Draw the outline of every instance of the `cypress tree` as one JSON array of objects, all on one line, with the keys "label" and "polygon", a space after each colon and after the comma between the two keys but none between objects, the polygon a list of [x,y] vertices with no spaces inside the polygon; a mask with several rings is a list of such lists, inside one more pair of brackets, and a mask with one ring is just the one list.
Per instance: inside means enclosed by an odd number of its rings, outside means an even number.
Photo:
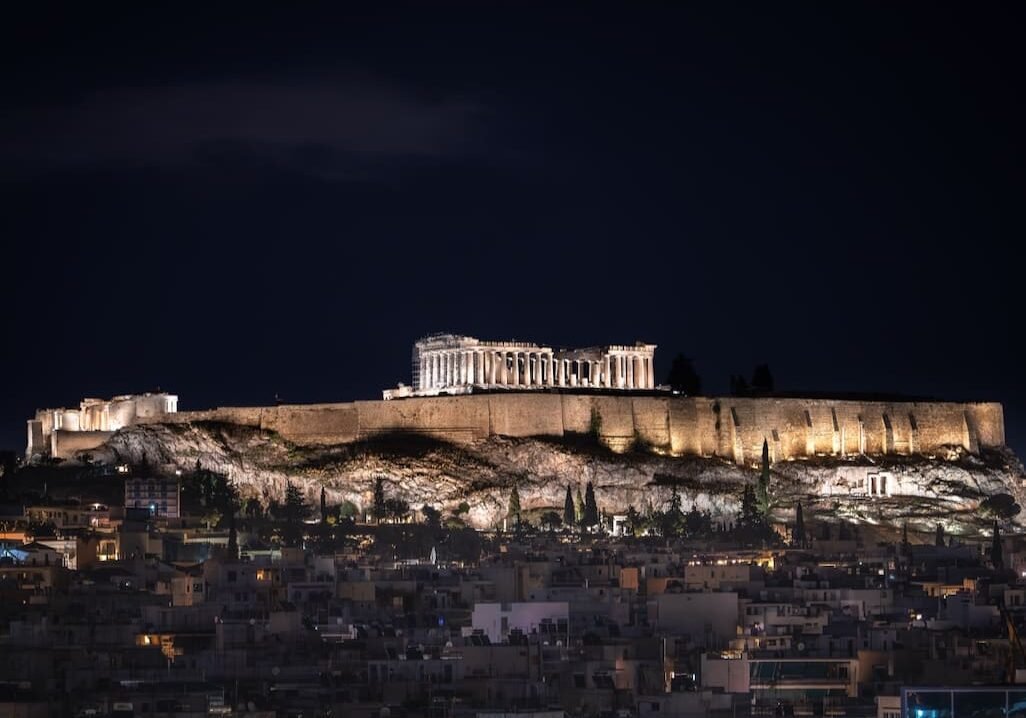
[{"label": "cypress tree", "polygon": [[320,494],[320,506],[321,522],[326,524],[328,514],[327,510],[326,497],[326,491],[323,485]]},{"label": "cypress tree", "polygon": [[303,537],[303,518],[307,514],[308,508],[298,487],[288,482],[286,486],[285,504],[284,508],[286,523],[283,536],[286,545],[290,547],[297,547],[302,545]]},{"label": "cypress tree", "polygon": [[589,481],[586,486],[584,514],[583,523],[587,526],[593,526],[599,523],[599,518],[597,504],[595,496],[593,484]]},{"label": "cypress tree", "polygon": [[770,508],[769,484],[770,482],[770,469],[768,440],[764,439],[762,451],[761,471],[756,491],[756,501],[759,513],[764,517],[768,517]]},{"label": "cypress tree", "polygon": [[666,383],[670,385],[674,392],[690,396],[696,396],[701,394],[701,380],[693,365],[693,360],[679,353],[673,360]]},{"label": "cypress tree", "polygon": [[563,525],[572,528],[576,522],[576,516],[575,507],[570,485],[568,484],[566,489],[566,493],[564,506]]},{"label": "cypress tree", "polygon": [[376,523],[380,523],[385,516],[386,512],[385,505],[385,495],[382,476],[375,479],[373,495],[373,512]]},{"label": "cypress tree", "polygon": [[799,501],[796,506],[796,512],[795,525],[792,537],[792,545],[798,548],[805,548],[806,544],[806,537],[803,513],[802,505]]},{"label": "cypress tree", "polygon": [[521,511],[520,500],[517,486],[514,484],[511,491],[508,506],[507,517],[514,517],[519,520]]},{"label": "cypress tree", "polygon": [[229,529],[227,551],[231,560],[236,560],[239,558],[239,554],[237,532],[234,509],[229,514]]},{"label": "cypress tree", "polygon": [[997,571],[1003,569],[1003,552],[998,523],[995,518],[993,526],[993,537],[990,555],[993,566]]},{"label": "cypress tree", "polygon": [[942,524],[938,524],[936,528],[935,541],[935,546],[941,547],[945,546],[944,529]]}]

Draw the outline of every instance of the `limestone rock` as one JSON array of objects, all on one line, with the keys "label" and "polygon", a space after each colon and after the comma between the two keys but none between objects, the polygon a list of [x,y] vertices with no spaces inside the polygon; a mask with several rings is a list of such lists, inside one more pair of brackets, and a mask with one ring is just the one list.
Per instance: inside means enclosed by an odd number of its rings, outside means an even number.
[{"label": "limestone rock", "polygon": [[[469,445],[455,445],[413,434],[395,434],[349,444],[319,447],[297,446],[270,431],[224,423],[196,422],[137,425],[117,431],[102,448],[89,451],[93,461],[158,465],[187,472],[197,466],[226,474],[245,497],[282,500],[287,481],[298,485],[315,505],[323,485],[330,503],[350,501],[365,511],[371,506],[375,478],[383,477],[387,495],[403,497],[416,510],[428,503],[449,514],[464,500],[472,507],[466,520],[478,529],[501,525],[511,487],[516,483],[524,512],[562,511],[566,485],[594,484],[600,511],[623,514],[631,504],[640,511],[664,508],[675,485],[685,507],[711,512],[714,521],[734,521],[743,484],[757,480],[758,466],[742,467],[719,457],[672,457],[641,450],[618,455],[584,435],[556,439],[492,438]],[[940,520],[954,533],[979,529],[989,520],[976,512],[980,500],[993,494],[1008,493],[1025,506],[1023,466],[1008,449],[988,451],[978,456],[953,447],[942,456],[824,457],[774,463],[771,488],[779,519],[788,521],[795,501],[801,500],[807,509],[859,522],[897,526],[905,522],[930,529]]]}]

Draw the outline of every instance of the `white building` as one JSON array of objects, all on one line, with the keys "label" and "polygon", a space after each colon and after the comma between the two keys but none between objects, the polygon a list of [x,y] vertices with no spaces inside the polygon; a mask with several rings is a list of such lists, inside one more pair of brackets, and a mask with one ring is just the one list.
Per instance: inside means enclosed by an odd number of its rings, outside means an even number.
[{"label": "white building", "polygon": [[536,632],[542,634],[551,634],[554,640],[567,640],[566,632],[569,625],[569,602],[540,602],[475,603],[472,615],[472,629],[488,636],[489,640],[494,643],[504,642],[512,630],[518,630],[525,634]]}]

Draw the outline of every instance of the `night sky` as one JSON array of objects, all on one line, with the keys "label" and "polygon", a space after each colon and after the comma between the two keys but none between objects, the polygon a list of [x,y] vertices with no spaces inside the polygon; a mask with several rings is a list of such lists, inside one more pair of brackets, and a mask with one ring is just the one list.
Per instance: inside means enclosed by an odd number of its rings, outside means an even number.
[{"label": "night sky", "polygon": [[1024,133],[1025,4],[763,3],[747,8],[717,4],[714,13],[670,2],[620,5],[378,5],[372,14],[331,15],[289,2],[272,14],[221,5],[192,14],[173,4],[117,11],[90,4],[68,11],[50,5],[0,24],[0,171],[4,328],[0,445],[24,450],[26,420],[37,407],[75,405],[83,397],[166,389],[180,394],[180,408],[379,398],[381,389],[410,379],[410,345],[425,332],[446,331],[567,346],[646,341],[657,343],[656,370],[662,380],[677,351],[693,356],[708,392],[726,392],[729,375],[768,361],[780,389],[885,392],[1004,402],[1010,444],[1026,453],[1026,381],[1018,344],[1023,291],[1017,245],[1026,235]]}]

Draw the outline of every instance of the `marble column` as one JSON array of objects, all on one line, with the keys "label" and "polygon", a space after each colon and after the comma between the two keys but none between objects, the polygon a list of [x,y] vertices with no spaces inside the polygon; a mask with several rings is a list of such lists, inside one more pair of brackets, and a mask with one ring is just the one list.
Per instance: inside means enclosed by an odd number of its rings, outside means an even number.
[{"label": "marble column", "polygon": [[543,354],[537,351],[534,355],[534,386],[540,386],[543,384]]},{"label": "marble column", "polygon": [[631,355],[628,359],[628,375],[627,384],[629,389],[633,389],[636,388],[635,379],[635,357]]}]

